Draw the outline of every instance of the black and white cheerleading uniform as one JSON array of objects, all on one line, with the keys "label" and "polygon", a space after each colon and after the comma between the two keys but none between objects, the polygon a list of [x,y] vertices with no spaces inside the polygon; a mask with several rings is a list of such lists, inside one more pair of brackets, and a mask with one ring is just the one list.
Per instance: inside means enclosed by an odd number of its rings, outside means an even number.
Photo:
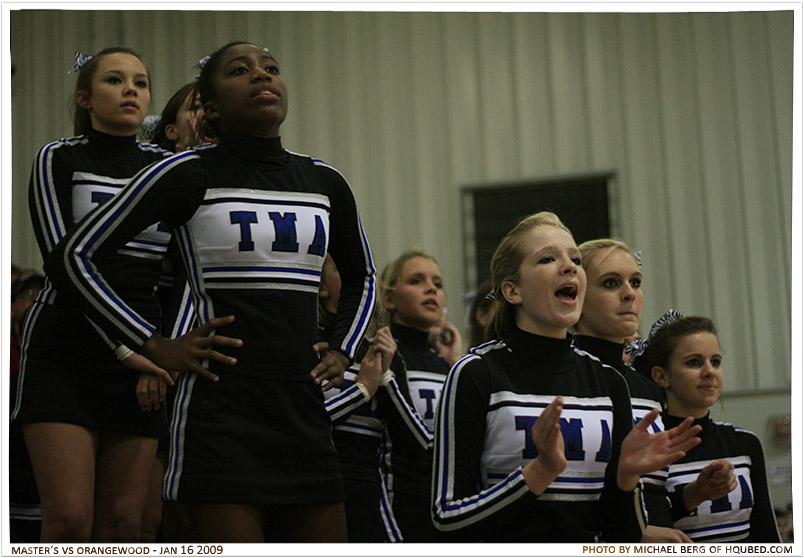
[{"label": "black and white cheerleading uniform", "polygon": [[[78,311],[66,293],[58,292],[48,278],[45,288],[41,291],[27,315],[23,330],[22,361],[14,418],[23,422],[46,421],[68,422],[93,428],[152,437],[165,430],[164,412],[143,412],[138,405],[135,390],[139,375],[126,368],[115,356],[113,348],[117,343],[105,335]],[[57,244],[91,211],[108,202],[141,169],[170,154],[157,146],[138,143],[135,136],[117,137],[93,130],[86,135],[56,141],[41,148],[35,160],[29,187],[29,204],[35,233],[43,257],[47,258]],[[133,231],[125,243],[118,246],[98,267],[105,280],[131,308],[146,319],[156,321],[160,312],[154,293],[170,234],[164,226],[156,222]]]},{"label": "black and white cheerleading uniform", "polygon": [[[436,530],[430,516],[432,504],[430,483],[432,474],[432,443],[427,448],[411,443],[409,439],[400,439],[392,432],[388,432],[384,442],[382,459],[383,477],[400,533],[392,542],[442,542],[448,539],[447,535]],[[390,328],[397,345],[398,353],[402,355],[407,371],[408,390],[411,402],[431,432],[434,424],[435,414],[442,388],[450,367],[447,361],[429,342],[429,333],[392,322]]]},{"label": "black and white cheerleading uniform", "polygon": [[[161,317],[159,329],[161,335],[170,338],[178,338],[201,325],[198,321],[194,310],[193,297],[177,244],[174,239],[169,243],[166,256],[163,260],[163,267],[157,293],[161,311]],[[163,404],[168,420],[172,420],[177,385],[167,386],[165,399]],[[170,446],[170,433],[166,431],[159,439],[157,454],[168,455]]]},{"label": "black and white cheerleading uniform", "polygon": [[[627,386],[620,373],[571,345],[570,339],[549,338],[517,330],[506,339],[482,344],[453,366],[440,399],[435,436],[435,465],[433,471],[433,518],[439,529],[461,532],[466,540],[509,542],[544,542],[639,541],[645,528],[640,486],[632,491],[621,491],[616,481],[621,444],[633,425]],[[567,461],[566,468],[539,497],[529,491],[521,468],[537,456],[530,429],[541,413],[559,394],[564,402],[560,422]]]},{"label": "black and white cheerleading uniform", "polygon": [[[667,488],[675,509],[681,510],[674,525],[695,542],[781,542],[767,483],[764,455],[759,438],[753,433],[727,423],[713,420],[708,415],[693,422],[704,427],[699,434],[702,443],[687,452],[686,456],[671,465],[669,469]],[[697,509],[687,513],[681,501],[684,486],[695,479],[706,465],[719,459],[726,459],[734,465],[734,473],[738,481],[738,487],[722,498],[702,503]],[[680,424],[684,419],[670,415],[665,415],[665,425],[670,428]]]},{"label": "black and white cheerleading uniform", "polygon": [[211,361],[207,365],[221,379],[214,383],[189,373],[179,378],[171,427],[171,451],[162,494],[168,500],[259,504],[320,503],[344,500],[330,423],[321,391],[308,375],[319,360],[312,347],[317,340],[317,303],[321,269],[327,250],[338,263],[342,283],[339,311],[330,346],[352,358],[371,315],[375,298],[375,271],[351,189],[339,171],[318,160],[284,150],[278,137],[267,139],[233,134],[222,137],[220,144],[200,146],[175,155],[140,172],[120,194],[83,222],[45,262],[55,284],[73,294],[110,334],[136,350],[153,334],[156,326],[125,303],[98,272],[106,257],[146,225],[164,220],[171,229],[180,248],[199,324],[218,316],[234,315],[237,319],[214,333],[244,340],[242,347],[223,349],[238,361],[232,366]]},{"label": "black and white cheerleading uniform", "polygon": [[[623,375],[628,385],[635,425],[654,408],[663,411],[666,407],[665,391],[657,384],[623,362],[623,344],[583,335],[574,335],[573,344],[600,359],[603,363],[613,367]],[[666,467],[641,477],[644,490],[644,498],[648,516],[648,524],[669,528],[674,525],[670,503],[667,497],[666,488],[668,467]],[[661,414],[651,425],[649,432],[656,433],[664,430]]]},{"label": "black and white cheerleading uniform", "polygon": [[354,362],[345,372],[345,380],[341,387],[327,390],[325,403],[333,422],[333,440],[337,449],[346,497],[345,504],[349,542],[384,542],[397,540],[399,529],[389,506],[380,468],[380,449],[384,438],[389,437],[417,445],[425,452],[432,444],[432,434],[408,400],[405,363],[397,351],[388,370],[385,374],[373,398],[367,400],[364,393],[356,383],[361,361],[369,346],[369,341],[365,339],[359,348]]},{"label": "black and white cheerleading uniform", "polygon": [[429,333],[395,323],[391,323],[390,327],[392,334],[398,345],[398,350],[402,355],[406,364],[411,401],[419,414],[431,430],[434,426],[436,409],[446,376],[449,372],[450,366],[446,359],[432,346],[429,340]]}]

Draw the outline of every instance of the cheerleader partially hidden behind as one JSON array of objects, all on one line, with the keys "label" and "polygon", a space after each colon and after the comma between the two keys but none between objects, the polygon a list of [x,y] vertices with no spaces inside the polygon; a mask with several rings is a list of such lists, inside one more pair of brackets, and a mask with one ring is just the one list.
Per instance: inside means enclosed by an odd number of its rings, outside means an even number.
[{"label": "cheerleader partially hidden behind", "polygon": [[[396,541],[400,535],[383,482],[380,467],[380,449],[392,439],[398,447],[416,447],[421,453],[432,449],[432,434],[409,401],[407,374],[403,358],[396,350],[396,344],[387,326],[374,333],[373,338],[364,338],[357,350],[355,362],[346,370],[343,385],[327,391],[325,404],[333,423],[332,439],[337,449],[346,498],[345,502],[348,536],[349,542],[377,542]],[[340,274],[332,258],[328,255],[322,269],[322,278],[319,290],[319,327],[322,340],[328,340],[332,334],[341,287]],[[377,351],[381,357],[378,364],[372,353]]]}]

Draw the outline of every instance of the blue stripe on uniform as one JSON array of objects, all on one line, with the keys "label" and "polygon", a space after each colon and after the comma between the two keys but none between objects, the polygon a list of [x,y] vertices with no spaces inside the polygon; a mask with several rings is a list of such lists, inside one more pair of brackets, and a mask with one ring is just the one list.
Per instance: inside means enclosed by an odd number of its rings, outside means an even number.
[{"label": "blue stripe on uniform", "polygon": [[[116,294],[108,285],[98,279],[94,264],[90,261],[91,253],[95,251],[95,246],[114,224],[129,208],[132,204],[131,200],[138,198],[143,190],[147,190],[152,184],[153,180],[168,169],[180,163],[187,158],[198,156],[191,152],[186,152],[156,163],[151,167],[147,167],[136,181],[130,183],[131,189],[127,191],[125,196],[115,195],[109,203],[110,210],[103,220],[93,219],[84,226],[85,231],[93,231],[83,241],[76,251],[80,257],[75,263],[80,273],[95,289],[89,289],[104,294],[108,300],[102,306],[110,305],[129,320],[128,326],[134,324],[139,327],[139,331],[152,334],[155,328],[141,317],[122,300]],[[67,251],[67,257],[71,260],[75,261],[69,254],[72,249],[77,247],[73,241]],[[131,331],[133,340],[140,337],[137,332]]]}]

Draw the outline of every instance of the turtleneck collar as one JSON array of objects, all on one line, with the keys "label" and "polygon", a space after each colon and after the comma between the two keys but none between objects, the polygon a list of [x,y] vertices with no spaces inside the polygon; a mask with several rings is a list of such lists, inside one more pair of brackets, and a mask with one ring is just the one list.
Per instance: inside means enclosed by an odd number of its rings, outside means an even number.
[{"label": "turtleneck collar", "polygon": [[85,135],[89,138],[91,146],[99,151],[115,158],[119,158],[136,155],[138,151],[136,135],[120,136],[108,134],[97,130],[93,128]]},{"label": "turtleneck collar", "polygon": [[290,158],[289,153],[283,148],[280,137],[264,138],[241,134],[228,133],[223,135],[220,142],[221,145],[232,150],[238,157],[265,164],[278,167],[287,164]]},{"label": "turtleneck collar", "polygon": [[402,343],[411,346],[430,347],[429,338],[429,332],[420,330],[396,323],[392,322],[390,325],[390,329],[393,337]]},{"label": "turtleneck collar", "polygon": [[[710,418],[710,413],[707,413],[705,417],[694,419],[693,425],[700,425],[703,430],[699,433],[698,437],[702,439],[710,434],[714,429],[714,424]],[[679,417],[666,413],[663,419],[666,431],[682,423],[686,417]]]},{"label": "turtleneck collar", "polygon": [[591,354],[599,359],[603,363],[613,367],[621,372],[625,372],[625,364],[622,359],[623,353],[623,343],[616,343],[603,339],[579,334],[573,337],[573,343],[579,348]]},{"label": "turtleneck collar", "polygon": [[516,357],[526,363],[532,364],[537,362],[546,368],[551,369],[558,373],[568,372],[574,365],[574,354],[571,348],[572,337],[560,339],[538,335],[517,328],[503,340]]}]

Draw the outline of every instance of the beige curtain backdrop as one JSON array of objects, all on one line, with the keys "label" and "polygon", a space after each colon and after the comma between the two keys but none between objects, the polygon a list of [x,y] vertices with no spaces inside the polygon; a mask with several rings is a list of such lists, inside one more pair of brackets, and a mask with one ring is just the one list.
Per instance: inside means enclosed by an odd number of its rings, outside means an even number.
[{"label": "beige curtain backdrop", "polygon": [[410,245],[422,246],[435,253],[446,279],[451,319],[461,325],[468,262],[464,261],[461,186],[605,171],[616,173],[610,192],[613,233],[643,252],[645,287],[642,333],[668,308],[713,317],[721,331],[727,392],[772,397],[754,427],[765,431],[768,412],[789,413],[791,331],[792,141],[794,11],[695,13],[483,13],[49,10],[10,10],[10,59],[15,69],[12,85],[12,184],[12,260],[26,266],[42,266],[27,210],[27,184],[35,151],[46,142],[73,134],[67,109],[75,75],[67,75],[76,49],[90,53],[111,45],[129,45],[144,55],[153,75],[152,114],[158,113],[173,91],[194,77],[197,60],[228,41],[241,39],[268,46],[277,57],[290,91],[290,112],[281,132],[286,149],[320,157],[343,172],[354,189],[378,269]]}]

